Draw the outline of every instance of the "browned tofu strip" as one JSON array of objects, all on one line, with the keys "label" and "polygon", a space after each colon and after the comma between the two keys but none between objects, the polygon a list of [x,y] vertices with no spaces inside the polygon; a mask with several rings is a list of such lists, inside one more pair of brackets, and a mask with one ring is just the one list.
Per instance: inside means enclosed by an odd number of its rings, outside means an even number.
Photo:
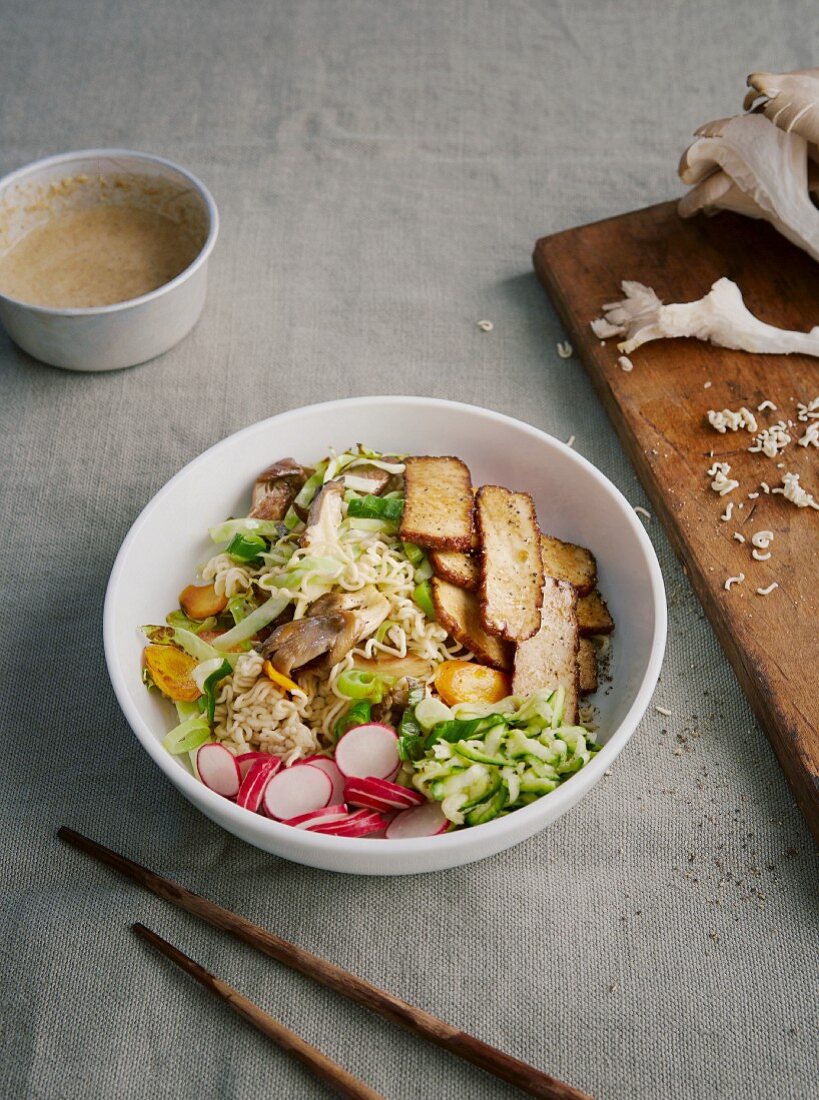
[{"label": "browned tofu strip", "polygon": [[589,593],[595,588],[597,569],[595,557],[588,549],[575,544],[564,542],[552,536],[541,535],[541,545],[545,575],[572,583],[580,597]]},{"label": "browned tofu strip", "polygon": [[582,636],[611,634],[615,625],[607,607],[598,590],[596,590],[591,593],[578,599],[577,614],[580,632]]},{"label": "browned tofu strip", "polygon": [[564,723],[576,725],[578,698],[578,653],[579,637],[576,613],[577,596],[573,586],[566,582],[547,577],[544,583],[540,627],[535,636],[519,644],[516,651],[512,689],[515,695],[529,695],[544,688],[553,689],[562,685],[565,691]]},{"label": "browned tofu strip", "polygon": [[400,538],[426,548],[462,551],[471,549],[473,538],[473,512],[474,500],[469,469],[459,458],[451,457],[411,456],[405,460],[405,505],[400,527]]},{"label": "browned tofu strip", "polygon": [[596,649],[593,641],[587,637],[581,637],[579,641],[578,658],[578,670],[579,692],[581,696],[589,695],[598,690],[598,671]]},{"label": "browned tofu strip", "polygon": [[456,551],[431,551],[429,557],[436,575],[458,587],[477,592],[480,584],[480,567],[478,561],[469,554]]},{"label": "browned tofu strip", "polygon": [[479,603],[476,595],[435,576],[431,581],[434,604],[438,621],[456,641],[467,648],[481,663],[506,672],[512,668],[512,647],[501,640],[486,633],[481,623]]},{"label": "browned tofu strip", "polygon": [[496,486],[482,486],[477,495],[477,526],[481,547],[481,581],[480,592],[482,621],[486,631],[512,641],[520,642],[533,636],[540,627],[540,610],[544,577],[540,546],[540,533],[531,496]]}]

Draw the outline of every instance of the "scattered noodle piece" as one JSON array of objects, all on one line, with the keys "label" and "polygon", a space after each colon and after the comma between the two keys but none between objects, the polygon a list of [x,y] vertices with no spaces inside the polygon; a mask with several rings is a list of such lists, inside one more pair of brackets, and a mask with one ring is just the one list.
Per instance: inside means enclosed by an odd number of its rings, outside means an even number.
[{"label": "scattered noodle piece", "polygon": [[803,447],[812,446],[819,448],[819,421],[815,421],[810,423],[804,435],[798,440],[798,444]]},{"label": "scattered noodle piece", "polygon": [[757,406],[757,411],[761,412],[766,410],[777,411],[777,406],[771,401],[767,399]]},{"label": "scattered noodle piece", "polygon": [[819,418],[819,396],[818,396],[808,403],[797,403],[797,417],[799,421],[806,422],[810,419]]},{"label": "scattered noodle piece", "polygon": [[772,556],[771,552],[769,551],[765,553],[760,552],[758,549],[754,548],[752,551],[752,556],[755,560],[760,561],[764,561],[769,560]]},{"label": "scattered noodle piece", "polygon": [[741,543],[745,543],[746,541],[745,537],[739,532],[734,532],[733,539]]},{"label": "scattered noodle piece", "polygon": [[748,494],[748,498],[751,499],[756,499],[760,496],[759,492],[749,492]]},{"label": "scattered noodle piece", "polygon": [[760,486],[765,493],[767,494],[771,492],[770,488],[767,482],[763,481],[760,482]]},{"label": "scattered noodle piece", "polygon": [[725,512],[720,516],[720,519],[725,522],[730,521],[734,506],[734,502],[729,502],[726,506]]},{"label": "scattered noodle piece", "polygon": [[791,441],[792,436],[788,433],[786,424],[783,419],[769,428],[762,430],[756,435],[753,444],[747,449],[751,453],[763,453],[770,458],[774,458],[783,451]]},{"label": "scattered noodle piece", "polygon": [[487,320],[481,320],[477,322],[477,326],[484,332],[489,332],[494,329],[494,325],[491,321]]},{"label": "scattered noodle piece", "polygon": [[765,588],[757,588],[756,593],[761,596],[766,596],[770,595],[773,591],[779,587],[778,582],[773,582]]},{"label": "scattered noodle piece", "polygon": [[631,360],[626,356],[620,356],[618,359],[618,364],[624,372],[631,372],[633,369],[633,364]]},{"label": "scattered noodle piece", "polygon": [[743,406],[736,412],[726,408],[721,411],[709,410],[707,414],[707,418],[710,425],[721,434],[725,434],[727,430],[736,431],[743,427],[750,432],[756,432],[758,427],[756,419],[751,411]]},{"label": "scattered noodle piece", "polygon": [[810,507],[819,511],[819,504],[809,492],[799,485],[799,473],[787,472],[783,475],[781,487],[776,487],[771,491],[775,494],[782,494],[789,501],[798,507]]},{"label": "scattered noodle piece", "polygon": [[672,717],[672,711],[666,707],[655,705],[655,711],[661,715],[667,717]]},{"label": "scattered noodle piece", "polygon": [[703,385],[703,388],[706,389],[710,388],[712,386],[712,382],[709,380],[710,381],[706,381]]},{"label": "scattered noodle piece", "polygon": [[717,462],[712,465],[707,472],[708,476],[712,477],[711,488],[720,495],[723,496],[739,487],[739,481],[727,477],[731,469],[730,464]]},{"label": "scattered noodle piece", "polygon": [[566,442],[567,447],[571,447],[575,444],[576,437],[573,433]]},{"label": "scattered noodle piece", "polygon": [[738,575],[729,577],[725,580],[723,588],[727,591],[729,591],[733,585],[742,583],[745,579],[744,573],[740,572]]},{"label": "scattered noodle piece", "polygon": [[573,354],[573,347],[567,340],[556,344],[557,355],[562,359],[569,359]]},{"label": "scattered noodle piece", "polygon": [[649,511],[645,508],[641,506],[632,506],[635,513],[644,517],[648,523],[650,522],[652,517]]},{"label": "scattered noodle piece", "polygon": [[753,546],[763,550],[769,547],[774,538],[774,532],[769,530],[760,530],[753,535],[751,539]]}]

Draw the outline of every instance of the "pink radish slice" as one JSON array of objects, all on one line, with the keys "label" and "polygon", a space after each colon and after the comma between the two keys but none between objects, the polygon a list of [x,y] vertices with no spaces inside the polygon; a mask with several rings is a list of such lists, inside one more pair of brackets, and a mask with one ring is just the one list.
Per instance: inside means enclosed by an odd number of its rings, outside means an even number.
[{"label": "pink radish slice", "polygon": [[281,758],[265,754],[265,759],[254,762],[250,767],[242,781],[237,798],[237,804],[254,812],[258,810],[267,784],[281,766]]},{"label": "pink radish slice", "polygon": [[196,766],[200,779],[209,789],[227,798],[236,798],[240,788],[240,775],[235,759],[231,753],[218,742],[203,744],[196,753]]},{"label": "pink radish slice", "polygon": [[342,774],[346,777],[373,777],[383,779],[393,775],[400,765],[397,744],[397,736],[391,728],[384,725],[371,723],[352,728],[342,736],[336,747],[335,761]]},{"label": "pink radish slice", "polygon": [[327,756],[312,756],[300,762],[300,764],[308,764],[321,770],[330,778],[332,784],[331,803],[339,803],[343,801],[345,780],[334,761]]},{"label": "pink radish slice", "polygon": [[342,803],[328,806],[324,808],[302,814],[282,822],[295,828],[310,829],[318,825],[329,825],[343,822],[350,816],[350,812],[346,804]]},{"label": "pink radish slice", "polygon": [[253,751],[240,754],[235,758],[240,774],[241,780],[245,777],[252,764],[259,760],[270,758],[270,754]]},{"label": "pink radish slice", "polygon": [[446,832],[450,825],[449,821],[444,815],[438,803],[427,802],[421,806],[398,813],[389,824],[386,831],[386,838],[391,839],[399,839],[435,836]]},{"label": "pink radish slice", "polygon": [[355,805],[369,806],[373,803],[378,803],[372,808],[381,809],[386,806],[395,810],[401,810],[425,803],[425,798],[419,792],[382,779],[370,778],[354,778],[347,781],[345,792],[348,801]]},{"label": "pink radish slice", "polygon": [[332,782],[326,773],[310,765],[298,765],[281,771],[269,782],[264,791],[263,806],[265,812],[268,816],[285,821],[328,806],[332,795]]},{"label": "pink radish slice", "polygon": [[337,824],[318,827],[314,827],[312,831],[320,832],[326,835],[353,837],[363,837],[373,832],[383,830],[386,824],[386,820],[381,814],[362,811],[348,816],[347,821]]}]

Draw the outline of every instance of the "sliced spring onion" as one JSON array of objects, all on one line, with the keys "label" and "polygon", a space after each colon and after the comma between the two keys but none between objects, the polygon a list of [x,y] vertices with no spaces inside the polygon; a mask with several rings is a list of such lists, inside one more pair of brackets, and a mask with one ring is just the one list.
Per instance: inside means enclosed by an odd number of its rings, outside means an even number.
[{"label": "sliced spring onion", "polygon": [[322,461],[316,467],[313,474],[306,481],[297,495],[294,501],[294,507],[305,509],[309,507],[318,490],[323,484],[328,467],[328,461]]},{"label": "sliced spring onion", "polygon": [[423,685],[416,683],[411,687],[408,696],[407,703],[398,725],[398,749],[400,758],[404,761],[414,760],[423,755],[424,747],[423,743],[424,735],[416,714],[416,709],[422,702],[425,696],[425,689]]},{"label": "sliced spring onion", "polygon": [[212,724],[214,719],[216,700],[216,688],[219,682],[232,673],[232,667],[229,661],[217,658],[202,663],[194,670],[193,677],[206,699],[206,710],[208,722]]},{"label": "sliced spring onion", "polygon": [[429,580],[424,580],[417,584],[413,591],[413,599],[416,604],[430,620],[436,621],[436,615],[432,595],[432,588]]},{"label": "sliced spring onion", "polygon": [[421,560],[416,566],[414,572],[414,579],[417,585],[428,580],[432,577],[434,571],[431,563],[428,558],[424,555]]},{"label": "sliced spring onion", "polygon": [[366,700],[372,703],[380,703],[383,697],[384,689],[393,681],[392,677],[377,676],[373,671],[352,669],[341,674],[337,681],[338,691],[346,697],[356,700]]},{"label": "sliced spring onion", "polygon": [[366,724],[371,720],[372,704],[366,700],[358,700],[335,723],[333,731],[336,741],[350,729],[356,726]]},{"label": "sliced spring onion", "polygon": [[270,624],[287,606],[290,601],[289,597],[279,593],[274,593],[267,601],[253,611],[230,630],[218,637],[214,642],[214,653],[224,655],[224,651],[250,639],[260,630]]},{"label": "sliced spring onion", "polygon": [[235,560],[244,563],[252,565],[258,564],[261,560],[261,554],[268,549],[267,541],[259,535],[248,535],[237,533],[233,537],[227,547],[227,554]]},{"label": "sliced spring onion", "polygon": [[163,741],[164,748],[171,754],[179,755],[193,751],[210,739],[211,735],[210,724],[204,716],[198,715],[189,718],[179,724],[167,734]]},{"label": "sliced spring onion", "polygon": [[418,546],[410,542],[403,542],[402,547],[405,555],[410,562],[415,566],[419,565],[425,558],[425,552]]},{"label": "sliced spring onion", "polygon": [[403,514],[404,502],[402,498],[382,498],[369,494],[364,497],[351,500],[348,505],[348,516],[355,518],[395,520],[400,520]]}]

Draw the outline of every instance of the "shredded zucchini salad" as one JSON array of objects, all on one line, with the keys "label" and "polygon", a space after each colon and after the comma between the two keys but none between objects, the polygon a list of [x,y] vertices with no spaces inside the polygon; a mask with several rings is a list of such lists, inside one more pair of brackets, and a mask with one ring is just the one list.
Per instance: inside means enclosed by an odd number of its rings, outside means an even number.
[{"label": "shredded zucchini salad", "polygon": [[[480,502],[456,460],[381,454],[360,446],[327,456],[310,469],[287,457],[258,474],[246,516],[223,521],[209,529],[214,551],[162,624],[144,626],[143,681],[175,705],[178,720],[163,742],[206,786],[241,806],[298,828],[351,838],[428,836],[489,821],[548,794],[590,760],[599,747],[577,719],[577,629],[569,681],[549,666],[536,690],[519,690],[515,659],[528,644],[525,681],[531,687],[532,646],[548,627],[537,596],[541,627],[531,642],[507,635],[489,633],[483,624],[492,622],[489,536],[483,566],[478,535]],[[519,597],[520,620],[526,620],[525,591]],[[474,581],[483,568],[483,587],[478,595]]]}]

